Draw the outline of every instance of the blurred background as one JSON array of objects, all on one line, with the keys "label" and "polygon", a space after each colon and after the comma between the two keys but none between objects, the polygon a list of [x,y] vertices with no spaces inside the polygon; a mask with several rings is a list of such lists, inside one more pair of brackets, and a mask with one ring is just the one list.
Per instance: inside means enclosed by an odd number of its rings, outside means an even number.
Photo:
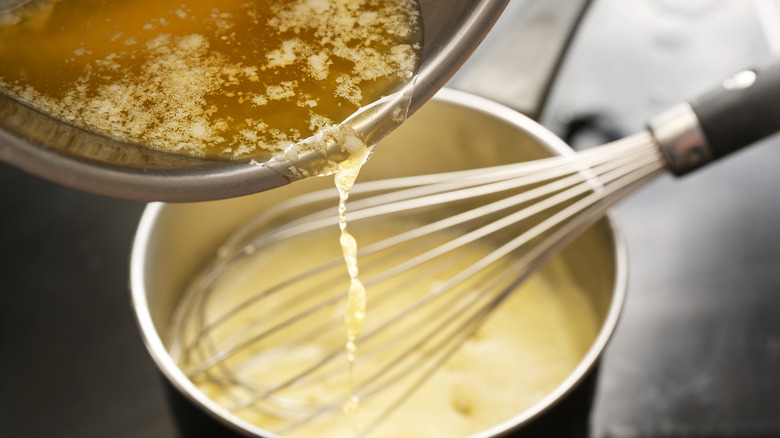
[{"label": "blurred background", "polygon": [[[780,437],[780,137],[775,137],[681,179],[661,178],[617,207],[616,216],[627,241],[630,260],[628,298],[620,325],[602,363],[590,434],[592,438],[687,437]],[[131,240],[144,205],[83,194],[32,177],[0,163],[0,369],[0,437],[175,437],[173,422],[165,404],[162,383],[143,346],[131,314],[127,286],[127,269]],[[642,130],[647,119],[684,98],[692,97],[742,68],[750,67],[780,51],[780,0],[514,0],[481,48],[449,85],[486,96],[531,115],[579,149]],[[561,63],[556,53],[565,43],[571,44]],[[560,30],[580,24],[572,39]]]}]

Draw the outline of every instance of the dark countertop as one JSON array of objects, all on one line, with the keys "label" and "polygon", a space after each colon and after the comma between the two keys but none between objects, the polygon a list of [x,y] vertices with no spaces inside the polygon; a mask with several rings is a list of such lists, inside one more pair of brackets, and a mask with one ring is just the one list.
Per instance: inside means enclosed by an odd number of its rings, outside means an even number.
[{"label": "dark countertop", "polygon": [[[595,437],[780,437],[780,135],[682,178],[663,177],[617,207],[617,218],[625,234],[630,256],[628,297],[621,323],[603,361],[602,373],[593,420]],[[718,1],[603,1],[594,3],[567,58],[542,122],[563,134],[571,120],[595,120],[579,138],[579,143],[591,143],[595,139],[629,134],[643,128],[646,120],[679,100],[695,96],[730,75],[767,57],[780,41],[765,39],[755,5],[772,2]],[[780,12],[772,17],[763,17],[775,31],[780,30]]]},{"label": "dark countertop", "polygon": [[[776,137],[678,181],[665,176],[620,205],[616,213],[629,247],[630,273],[628,299],[621,324],[604,358],[593,417],[593,437],[780,437],[780,166],[780,138]],[[0,437],[165,437],[175,435],[158,376],[142,345],[130,309],[127,288],[127,266],[131,238],[144,205],[83,194],[36,179],[6,165],[0,165],[0,346],[0,373],[6,380],[0,386]],[[571,138],[579,146],[641,129],[646,118],[763,57],[770,51],[752,5],[767,2],[736,0],[597,0],[586,16],[554,88],[542,121],[563,136],[573,126],[585,127]]]}]

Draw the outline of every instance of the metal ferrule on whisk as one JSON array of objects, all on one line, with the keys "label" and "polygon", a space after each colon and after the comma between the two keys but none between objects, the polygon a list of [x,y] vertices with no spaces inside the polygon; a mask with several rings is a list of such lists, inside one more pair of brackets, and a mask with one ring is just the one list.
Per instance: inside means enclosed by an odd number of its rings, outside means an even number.
[{"label": "metal ferrule on whisk", "polygon": [[675,106],[651,119],[648,124],[649,129],[668,163],[669,170],[677,176],[683,175],[714,160],[714,155],[702,128],[698,117],[689,103],[685,102]]}]

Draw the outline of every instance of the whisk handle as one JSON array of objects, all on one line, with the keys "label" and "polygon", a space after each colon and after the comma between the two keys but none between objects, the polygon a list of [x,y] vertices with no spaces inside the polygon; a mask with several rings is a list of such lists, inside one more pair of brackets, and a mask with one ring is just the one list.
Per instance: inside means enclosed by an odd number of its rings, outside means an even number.
[{"label": "whisk handle", "polygon": [[780,130],[780,57],[760,67],[741,71],[725,80],[716,88],[694,100],[677,105],[650,120],[648,127],[667,160],[669,170],[679,176],[689,172],[763,138]]},{"label": "whisk handle", "polygon": [[780,59],[774,59],[769,63],[756,68],[743,70],[723,81],[720,86],[692,101],[691,105],[698,118],[711,150],[713,159],[717,159],[774,133],[780,129]]}]

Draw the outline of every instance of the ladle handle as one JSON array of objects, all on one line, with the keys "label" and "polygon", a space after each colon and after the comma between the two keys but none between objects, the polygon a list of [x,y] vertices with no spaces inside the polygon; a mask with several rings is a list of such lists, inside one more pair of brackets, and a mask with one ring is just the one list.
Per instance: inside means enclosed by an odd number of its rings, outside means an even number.
[{"label": "ladle handle", "polygon": [[769,63],[757,68],[743,70],[723,81],[720,86],[692,101],[691,105],[699,120],[702,129],[708,141],[714,159],[717,159],[772,134],[780,129],[780,58],[776,58]]}]

